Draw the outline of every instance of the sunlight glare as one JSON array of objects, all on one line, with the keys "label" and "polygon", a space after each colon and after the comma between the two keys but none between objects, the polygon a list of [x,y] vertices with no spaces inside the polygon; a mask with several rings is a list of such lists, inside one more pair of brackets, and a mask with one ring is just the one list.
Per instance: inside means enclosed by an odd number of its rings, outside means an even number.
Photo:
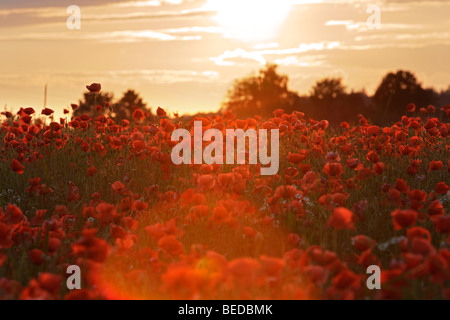
[{"label": "sunlight glare", "polygon": [[257,41],[273,39],[277,34],[278,29],[285,20],[291,9],[291,0],[208,0],[206,8],[217,12],[213,19],[224,29],[227,37],[237,38],[246,41]]}]

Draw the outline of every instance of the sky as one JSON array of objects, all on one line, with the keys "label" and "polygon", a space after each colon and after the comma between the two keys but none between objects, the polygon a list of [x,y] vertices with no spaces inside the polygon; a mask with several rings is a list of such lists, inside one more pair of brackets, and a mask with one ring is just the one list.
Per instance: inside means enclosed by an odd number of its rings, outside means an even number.
[{"label": "sky", "polygon": [[[405,69],[414,72],[425,87],[434,87],[439,90],[448,88],[450,84],[450,0],[431,1],[385,0],[137,0],[0,0],[0,109],[5,105],[9,109],[32,106],[39,110],[44,104],[44,86],[48,85],[47,106],[59,111],[80,99],[88,83],[100,82],[104,91],[113,92],[118,99],[126,89],[135,89],[144,97],[144,101],[154,108],[160,106],[171,112],[189,113],[217,111],[234,79],[243,77],[261,68],[268,62],[280,64],[280,72],[290,76],[290,89],[302,94],[307,93],[317,80],[330,76],[341,76],[348,87],[357,90],[365,89],[368,94],[373,94],[384,75],[391,71]],[[80,29],[73,29],[77,20],[76,11],[68,11],[68,7],[76,5],[80,10]]]}]

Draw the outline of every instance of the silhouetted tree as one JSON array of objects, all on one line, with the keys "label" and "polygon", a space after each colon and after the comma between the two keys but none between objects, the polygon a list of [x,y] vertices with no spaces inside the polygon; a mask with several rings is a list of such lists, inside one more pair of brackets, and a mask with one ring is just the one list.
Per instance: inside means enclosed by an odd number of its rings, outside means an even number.
[{"label": "silhouetted tree", "polygon": [[421,84],[417,79],[415,75],[408,71],[401,70],[394,73],[389,73],[384,77],[373,98],[379,112],[378,117],[386,120],[397,121],[404,113],[406,105],[412,102],[419,106],[425,106],[437,103],[438,99],[437,93],[432,89],[423,89]]},{"label": "silhouetted tree", "polygon": [[116,121],[127,119],[131,119],[133,112],[135,108],[139,108],[144,111],[147,110],[147,104],[143,102],[143,100],[138,93],[133,90],[127,90],[123,95],[121,99],[116,103],[115,102],[109,112],[109,116]]},{"label": "silhouetted tree", "polygon": [[357,119],[357,115],[366,111],[368,98],[365,92],[353,92],[348,94],[342,78],[324,78],[315,84],[310,91],[310,99],[312,106],[312,111],[307,113],[318,119],[327,119],[331,125],[338,125],[343,121],[354,121]]},{"label": "silhouetted tree", "polygon": [[99,112],[96,110],[96,106],[100,106],[103,108],[106,106],[111,105],[113,100],[113,94],[106,92],[101,92],[96,94],[88,92],[83,94],[83,98],[79,101],[78,108],[74,112],[74,116],[80,116],[84,114],[87,114],[91,116],[95,116]]},{"label": "silhouetted tree", "polygon": [[346,89],[342,82],[342,78],[326,78],[317,82],[311,90],[311,98],[317,100],[328,101],[332,99],[337,99],[341,97],[346,94]]},{"label": "silhouetted tree", "polygon": [[133,90],[127,90],[118,102],[113,102],[113,93],[101,92],[96,94],[92,93],[84,93],[83,99],[79,101],[79,107],[74,111],[74,116],[79,116],[85,114],[92,116],[98,116],[101,112],[97,110],[97,106],[100,106],[103,114],[110,117],[117,122],[125,119],[130,120],[132,116],[134,109],[138,108],[149,113],[151,116],[151,111],[138,93]]},{"label": "silhouetted tree", "polygon": [[341,78],[325,78],[317,82],[310,91],[310,95],[300,96],[295,92],[288,90],[288,76],[278,74],[277,65],[269,64],[257,73],[235,81],[233,87],[229,90],[223,106],[225,110],[231,110],[240,117],[252,116],[256,114],[263,116],[271,116],[273,110],[281,108],[289,113],[293,111],[303,111],[307,117],[318,119],[327,119],[331,125],[338,126],[342,121],[357,122],[359,113],[375,123],[381,125],[389,125],[400,120],[401,116],[405,114],[405,106],[412,102],[421,107],[432,105],[443,107],[450,102],[450,86],[447,91],[443,91],[439,94],[433,89],[424,89],[412,72],[399,70],[395,73],[390,73],[385,76],[373,97],[369,97],[364,90],[348,92]]},{"label": "silhouetted tree", "polygon": [[448,104],[450,104],[450,85],[445,91],[441,91],[440,95],[439,96],[439,103],[441,107],[445,107]]},{"label": "silhouetted tree", "polygon": [[223,105],[224,109],[232,111],[240,117],[251,116],[257,114],[263,116],[270,115],[275,109],[282,108],[289,108],[294,102],[298,95],[288,90],[288,77],[285,75],[280,75],[277,70],[278,66],[274,64],[268,64],[265,68],[260,70],[257,75],[253,74],[242,79],[236,80],[232,88],[228,91],[226,99]]}]

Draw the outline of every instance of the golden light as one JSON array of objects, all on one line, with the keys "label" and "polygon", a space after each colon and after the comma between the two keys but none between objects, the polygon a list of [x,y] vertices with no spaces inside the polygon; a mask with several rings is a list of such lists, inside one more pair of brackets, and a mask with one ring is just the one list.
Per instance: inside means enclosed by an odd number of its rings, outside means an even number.
[{"label": "golden light", "polygon": [[273,39],[276,36],[280,26],[286,20],[291,8],[291,0],[208,0],[206,6],[208,10],[216,11],[217,15],[213,18],[225,31],[226,35],[234,38],[238,38],[245,41],[260,41]]}]

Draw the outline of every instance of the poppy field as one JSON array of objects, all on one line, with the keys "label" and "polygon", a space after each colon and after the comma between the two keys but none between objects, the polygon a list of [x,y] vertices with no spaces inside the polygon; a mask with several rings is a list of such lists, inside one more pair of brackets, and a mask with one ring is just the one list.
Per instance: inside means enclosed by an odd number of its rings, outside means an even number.
[{"label": "poppy field", "polygon": [[[97,107],[95,115],[70,116],[72,111],[65,110],[66,118],[55,119],[53,109],[22,109],[16,114],[2,113],[0,136],[0,299],[184,299],[207,300],[271,299],[275,300],[320,299],[450,299],[450,122],[450,104],[443,108],[423,108],[410,104],[405,109],[405,115],[390,127],[377,127],[361,115],[355,124],[344,123],[333,129],[326,120],[313,120],[298,110],[289,115],[279,108],[269,120],[258,117],[239,119],[229,111],[187,122],[158,108],[157,115],[150,120],[147,112],[135,108],[132,118],[118,123],[104,115],[102,106]],[[201,121],[204,129],[278,129],[280,134],[280,167],[277,175],[263,177],[260,165],[173,165],[170,154],[177,142],[171,140],[171,133],[178,128],[193,130],[194,121]],[[81,271],[81,290],[69,290],[66,284],[68,266],[78,266]],[[370,265],[381,268],[381,290],[370,290],[366,284]]]}]

